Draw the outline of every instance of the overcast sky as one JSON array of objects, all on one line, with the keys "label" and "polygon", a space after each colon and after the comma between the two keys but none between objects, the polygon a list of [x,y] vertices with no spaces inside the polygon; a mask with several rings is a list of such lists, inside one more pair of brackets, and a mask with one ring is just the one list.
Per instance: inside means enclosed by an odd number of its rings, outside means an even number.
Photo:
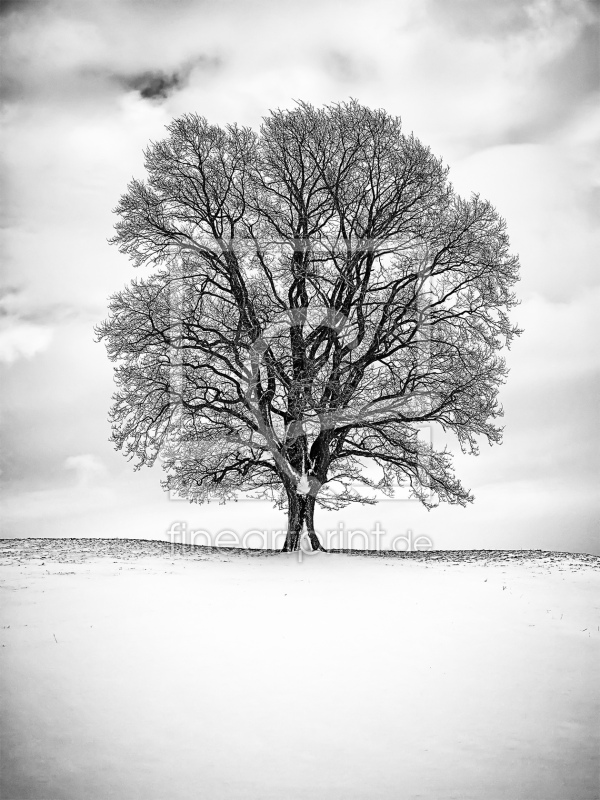
[{"label": "overcast sky", "polygon": [[429,512],[414,503],[392,502],[319,515],[316,529],[370,527],[377,521],[390,534],[428,535],[438,548],[536,548],[598,552],[598,389],[600,296],[598,215],[600,178],[597,145],[600,137],[598,5],[580,0],[399,0],[288,2],[104,0],[100,2],[3,1],[2,105],[4,181],[2,212],[3,286],[0,298],[0,366],[2,373],[2,477],[4,489],[3,536],[130,536],[163,539],[173,520],[211,532],[283,526],[284,513],[256,502],[201,507],[167,500],[160,487],[160,470],[136,471],[108,441],[112,367],[91,328],[105,317],[107,297],[131,278],[133,270],[107,239],[112,235],[113,209],[131,176],[143,177],[142,150],[149,141],[162,137],[166,123],[183,112],[198,112],[212,122],[257,125],[270,108],[290,108],[298,98],[319,104],[352,98],[402,117],[405,132],[412,131],[450,166],[450,177],[459,193],[481,192],[506,217],[513,250],[521,255],[522,279],[516,288],[523,303],[512,315],[525,332],[507,356],[511,372],[503,393],[505,440],[501,447],[483,446],[479,458],[456,455],[456,472],[477,499],[466,509],[441,507]]}]

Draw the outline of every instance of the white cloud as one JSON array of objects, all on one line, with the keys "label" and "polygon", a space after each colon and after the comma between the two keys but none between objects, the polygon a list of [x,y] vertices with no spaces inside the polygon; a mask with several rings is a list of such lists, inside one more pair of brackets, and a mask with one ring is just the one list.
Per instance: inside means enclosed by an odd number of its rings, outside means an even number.
[{"label": "white cloud", "polygon": [[520,380],[532,383],[548,378],[554,379],[559,376],[566,381],[578,375],[592,374],[600,368],[600,336],[599,332],[600,308],[600,287],[595,287],[567,302],[552,302],[539,295],[528,298],[513,314],[525,331],[514,345],[508,358]]},{"label": "white cloud", "polygon": [[[5,43],[13,55],[4,68],[22,92],[34,92],[38,103],[84,104],[107,103],[123,88],[114,79],[151,70],[174,71],[202,57],[190,77],[190,89],[184,92],[191,108],[220,118],[225,108],[230,119],[248,123],[255,109],[263,113],[272,105],[299,97],[322,102],[353,94],[372,104],[382,104],[405,117],[427,141],[451,140],[459,149],[475,137],[497,142],[509,130],[531,121],[553,99],[540,92],[540,72],[575,47],[580,33],[590,22],[591,14],[585,1],[515,3],[507,15],[493,15],[494,3],[437,2],[376,0],[370,5],[367,19],[361,2],[347,2],[342,11],[338,2],[305,3],[301,15],[294,3],[246,2],[182,4],[175,14],[171,3],[140,4],[122,1],[97,4],[55,1],[10,26]],[[571,101],[569,88],[559,87],[564,102]],[[219,68],[204,68],[216,57]],[[176,94],[169,105],[177,106]]]},{"label": "white cloud", "polygon": [[64,463],[65,468],[69,470],[73,470],[76,476],[77,484],[81,486],[88,486],[104,480],[109,475],[106,467],[100,458],[92,454],[81,454],[67,457]]},{"label": "white cloud", "polygon": [[31,358],[47,349],[53,336],[52,328],[23,321],[1,321],[0,326],[0,363],[11,364],[21,358]]},{"label": "white cloud", "polygon": [[493,203],[506,220],[513,251],[519,253],[521,264],[521,281],[516,290],[522,298],[538,293],[557,302],[569,300],[581,292],[582,288],[597,284],[597,254],[600,248],[600,233],[590,213],[590,194],[592,185],[586,164],[581,163],[581,152],[567,140],[562,143],[506,145],[485,149],[453,164],[450,177],[459,193],[467,195],[472,191],[479,192]]}]

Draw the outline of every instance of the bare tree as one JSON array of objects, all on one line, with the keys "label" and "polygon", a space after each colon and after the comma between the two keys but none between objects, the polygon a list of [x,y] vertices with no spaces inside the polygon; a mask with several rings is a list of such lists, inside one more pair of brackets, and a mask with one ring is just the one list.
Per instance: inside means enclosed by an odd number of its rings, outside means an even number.
[{"label": "bare tree", "polygon": [[[447,178],[448,169],[416,137],[402,133],[400,120],[352,101],[318,109],[301,102],[295,110],[271,112],[257,134],[249,128],[214,126],[198,115],[186,115],[170,123],[166,140],[150,144],[145,153],[147,181],[132,181],[116,210],[120,217],[113,242],[137,265],[158,268],[146,279],[137,280],[111,298],[109,318],[96,329],[115,365],[117,389],[111,413],[114,444],[141,467],[161,459],[168,476],[162,485],[193,501],[229,500],[240,494],[271,499],[289,512],[285,551],[298,549],[304,524],[314,549],[322,548],[314,528],[314,505],[336,509],[352,502],[377,502],[359,489],[365,486],[391,496],[398,485],[406,485],[428,508],[442,501],[464,505],[474,499],[454,476],[448,450],[437,451],[418,437],[419,426],[436,425],[455,434],[464,452],[478,453],[478,438],[498,444],[503,431],[493,423],[503,413],[496,397],[508,371],[499,353],[520,331],[509,322],[508,312],[517,302],[511,288],[518,278],[518,259],[510,254],[504,221],[487,200],[457,196]],[[369,461],[379,470],[377,479],[368,476]]]}]

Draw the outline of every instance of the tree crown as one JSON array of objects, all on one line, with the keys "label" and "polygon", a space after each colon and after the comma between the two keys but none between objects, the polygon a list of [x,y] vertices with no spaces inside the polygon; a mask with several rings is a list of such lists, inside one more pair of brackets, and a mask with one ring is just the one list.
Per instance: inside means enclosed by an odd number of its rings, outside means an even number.
[{"label": "tree crown", "polygon": [[[112,297],[108,319],[97,328],[115,368],[117,388],[111,413],[114,445],[140,465],[152,465],[160,454],[167,476],[164,486],[200,503],[213,495],[224,501],[244,492],[281,502],[292,492],[308,493],[322,506],[336,508],[353,501],[373,502],[357,488],[362,485],[390,494],[399,482],[429,507],[441,501],[464,504],[473,498],[452,473],[450,452],[437,451],[418,436],[419,426],[436,424],[455,435],[464,451],[478,453],[478,438],[500,443],[498,391],[508,372],[500,352],[519,332],[507,314],[517,302],[512,288],[518,277],[518,258],[510,254],[505,223],[490,203],[476,195],[461,199],[448,181],[448,168],[412,135],[404,135],[399,119],[352,101],[318,108],[301,102],[296,109],[270,112],[258,133],[238,125],[214,126],[198,115],[187,114],[168,125],[168,136],[145,150],[147,180],[132,180],[116,209],[119,219],[112,242],[137,265],[156,269]],[[382,478],[369,478],[364,468],[365,458],[378,465]]]}]

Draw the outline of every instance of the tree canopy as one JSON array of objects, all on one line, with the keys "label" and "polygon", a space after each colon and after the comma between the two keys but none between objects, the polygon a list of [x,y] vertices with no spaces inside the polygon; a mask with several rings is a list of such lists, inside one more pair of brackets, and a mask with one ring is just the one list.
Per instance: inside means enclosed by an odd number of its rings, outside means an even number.
[{"label": "tree canopy", "polygon": [[[116,209],[119,219],[112,242],[137,266],[154,268],[148,277],[138,279],[111,298],[108,318],[97,329],[115,366],[117,388],[111,413],[114,445],[141,467],[161,460],[166,473],[164,486],[197,503],[215,497],[224,502],[243,493],[271,499],[289,512],[287,550],[297,549],[305,523],[314,548],[320,547],[314,528],[314,507],[339,508],[350,502],[374,502],[373,488],[391,496],[397,485],[406,485],[428,508],[442,501],[464,505],[473,499],[453,473],[450,451],[435,449],[417,435],[421,425],[436,425],[454,434],[464,452],[477,453],[481,437],[491,444],[501,442],[499,391],[508,371],[500,353],[519,332],[507,315],[517,302],[512,288],[518,277],[518,258],[510,253],[505,223],[491,204],[477,195],[461,199],[448,180],[448,168],[411,134],[403,133],[400,119],[352,101],[317,108],[302,102],[295,109],[270,112],[258,132],[233,124],[221,128],[192,113],[171,122],[166,139],[150,144],[145,152],[146,180],[132,180]],[[377,465],[379,478],[368,477],[367,462]]]}]

